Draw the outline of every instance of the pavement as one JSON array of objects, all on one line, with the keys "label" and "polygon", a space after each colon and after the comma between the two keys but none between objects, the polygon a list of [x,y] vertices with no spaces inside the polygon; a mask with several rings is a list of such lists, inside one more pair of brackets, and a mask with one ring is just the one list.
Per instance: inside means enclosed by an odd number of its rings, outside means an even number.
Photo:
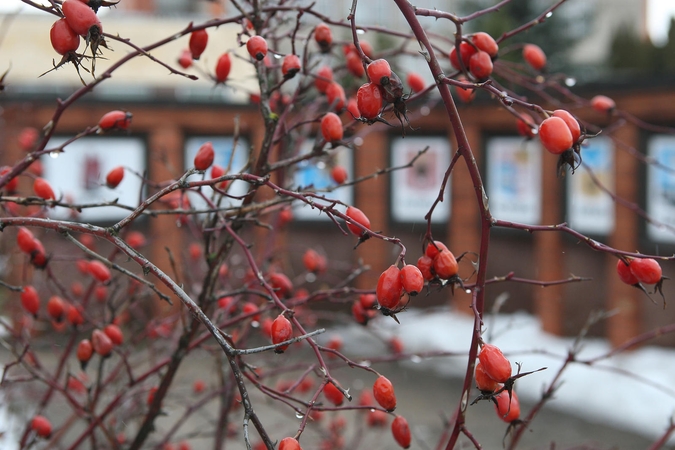
[{"label": "pavement", "polygon": [[[398,402],[396,413],[405,416],[409,422],[413,433],[412,449],[435,449],[442,431],[444,419],[456,408],[462,380],[440,376],[416,358],[402,362],[388,362],[371,366],[391,380],[394,385]],[[649,448],[652,441],[641,436],[582,420],[547,407],[530,423],[518,449],[621,449],[628,450]],[[328,439],[334,444],[339,441],[329,432],[331,420],[340,415],[346,419],[343,449],[394,449],[398,447],[392,438],[388,423],[384,428],[368,428],[365,424],[366,411],[327,412],[319,422],[310,421],[301,439],[304,450],[321,449],[320,441]],[[157,431],[167,430],[181,417],[186,406],[199,398],[192,390],[194,379],[203,379],[209,387],[215,385],[217,379],[213,361],[204,351],[189,356],[177,374],[175,395],[165,401],[164,414],[156,422]],[[501,449],[507,426],[496,414],[493,406],[487,402],[481,402],[468,408],[467,427],[485,449]],[[252,389],[252,397],[256,411],[275,440],[296,433],[300,420],[290,408],[265,398],[261,393]],[[219,404],[214,395],[203,409],[188,418],[172,442],[187,440],[193,450],[213,449],[212,439],[201,432],[207,424],[212,425],[216,419]],[[331,372],[355,397],[353,403],[357,403],[358,393],[364,388],[370,389],[376,377],[373,373],[331,362]],[[30,416],[31,402],[40,397],[36,389],[17,395],[16,391],[8,392],[4,402],[15,416]],[[46,411],[57,429],[70,414],[68,406],[57,397],[57,401]],[[239,418],[231,428],[233,436],[227,440],[226,449],[243,449],[240,408],[235,414]],[[311,355],[299,348],[292,347],[285,354],[273,356],[280,362],[286,363],[290,360],[307,361]],[[7,421],[3,424],[6,432],[0,440],[0,448],[10,450],[17,447],[11,441],[13,433],[6,429],[13,422]],[[45,348],[38,352],[46,365],[53,364],[52,352]],[[476,448],[463,437],[458,448]],[[11,357],[3,349],[0,360],[6,363]],[[144,448],[157,448],[158,442],[151,439]],[[529,411],[531,404],[522,402],[523,415]],[[124,431],[124,417],[121,417],[116,429]],[[65,442],[78,431],[75,429],[61,440]],[[273,385],[280,379],[294,376],[272,378],[269,384]],[[130,417],[139,412],[127,409]],[[34,448],[47,448],[42,443]],[[107,448],[99,440],[99,448]],[[302,396],[308,399],[312,392]],[[21,419],[14,422],[26,423]],[[88,441],[86,448],[92,448]]]}]

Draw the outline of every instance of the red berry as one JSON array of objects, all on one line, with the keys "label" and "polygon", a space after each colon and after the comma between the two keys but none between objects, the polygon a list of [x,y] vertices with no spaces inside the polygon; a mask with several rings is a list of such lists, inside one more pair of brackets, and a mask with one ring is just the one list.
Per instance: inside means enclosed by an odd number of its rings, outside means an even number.
[{"label": "red berry", "polygon": [[204,171],[210,167],[213,163],[215,156],[214,148],[211,142],[207,142],[201,145],[194,159],[194,163],[195,169],[200,171]]},{"label": "red berry", "polygon": [[550,152],[557,155],[562,153],[571,148],[574,142],[573,139],[572,134],[566,122],[559,117],[549,117],[540,124],[539,131],[539,137],[543,146]]},{"label": "red berry", "polygon": [[30,254],[38,249],[37,241],[31,231],[24,227],[19,227],[17,234],[17,244],[21,250],[25,253]]},{"label": "red berry", "polygon": [[106,179],[106,184],[109,188],[113,189],[117,187],[121,182],[124,177],[125,171],[123,166],[119,166],[114,168],[107,174]]},{"label": "red berry", "polygon": [[377,298],[375,294],[361,294],[359,297],[359,302],[364,309],[365,310],[367,310],[375,308],[377,304]]},{"label": "red berry", "polygon": [[[353,206],[349,206],[346,211],[346,216],[350,218],[352,221],[357,223],[361,225],[366,229],[370,229],[370,222],[366,215],[359,209]],[[364,232],[360,227],[350,222],[347,222],[347,227],[353,234],[357,236],[361,236]]]},{"label": "red berry", "polygon": [[328,86],[325,93],[328,101],[329,105],[334,106],[335,112],[340,112],[344,107],[346,102],[346,98],[344,90],[342,86],[338,82],[332,81]]},{"label": "red berry", "polygon": [[487,79],[491,74],[493,70],[493,64],[489,54],[483,51],[479,51],[470,57],[469,68],[471,72],[477,79],[482,80]]},{"label": "red berry", "polygon": [[527,120],[527,122],[519,117],[516,123],[518,133],[522,136],[526,137],[528,139],[532,139],[535,135],[534,130],[536,129],[536,125],[534,120],[530,114],[526,113],[519,113],[523,118]]},{"label": "red berry", "polygon": [[630,265],[621,260],[618,260],[616,270],[617,268],[617,273],[622,282],[630,285],[634,285],[639,283],[639,281],[635,275],[631,271]]},{"label": "red berry", "polygon": [[189,49],[191,53],[193,59],[198,60],[206,48],[208,41],[208,34],[206,30],[202,28],[202,30],[193,31],[190,36],[189,43]]},{"label": "red berry", "polygon": [[87,37],[90,33],[95,33],[100,36],[102,32],[102,26],[94,10],[79,0],[65,0],[61,7],[66,20],[71,29],[76,33],[81,36]]},{"label": "red berry", "polygon": [[320,93],[325,93],[328,86],[333,80],[333,73],[332,69],[328,66],[323,66],[316,72],[315,86]]},{"label": "red berry", "polygon": [[65,311],[66,306],[64,300],[57,296],[53,296],[48,300],[47,307],[47,311],[50,317],[54,319],[55,321],[60,322],[63,318]]},{"label": "red berry", "polygon": [[131,122],[132,116],[130,112],[116,110],[107,113],[101,117],[98,124],[99,128],[103,131],[118,130],[127,130]]},{"label": "red berry", "polygon": [[[468,103],[472,102],[475,97],[475,90],[472,88],[465,88],[458,86],[454,86],[456,94],[460,99],[464,103]],[[460,76],[462,77],[458,77],[458,81],[467,82],[464,76]]]},{"label": "red berry", "polygon": [[343,130],[342,123],[340,119],[335,113],[330,112],[323,116],[321,123],[321,131],[324,138],[327,142],[334,142],[342,140],[343,136]]},{"label": "red berry", "polygon": [[21,296],[21,303],[23,308],[29,313],[35,316],[39,310],[40,302],[38,294],[36,289],[29,285],[24,287]]},{"label": "red berry", "polygon": [[[148,395],[146,401],[147,405],[151,405],[154,402],[155,396],[158,390],[158,387],[153,387],[148,391]],[[165,449],[163,450],[166,450],[166,446]]]},{"label": "red berry", "polygon": [[66,304],[67,313],[66,315],[69,323],[74,326],[82,325],[84,323],[84,319],[82,315],[82,308],[78,305]]},{"label": "red berry", "polygon": [[290,55],[285,56],[282,62],[282,73],[284,78],[288,79],[292,78],[300,71],[301,65],[300,60],[298,56],[293,54],[288,54]]},{"label": "red berry", "polygon": [[77,357],[80,362],[84,363],[88,362],[91,358],[93,354],[93,347],[91,341],[87,339],[84,339],[79,342],[77,350]]},{"label": "red berry", "polygon": [[484,344],[478,356],[480,362],[486,374],[494,380],[500,383],[506,382],[511,376],[512,370],[510,362],[503,354],[499,348],[491,344]]},{"label": "red berry", "polygon": [[367,325],[368,321],[369,321],[370,317],[359,301],[355,301],[352,305],[351,311],[353,317],[356,322],[362,325]]},{"label": "red berry", "polygon": [[292,437],[286,437],[281,440],[279,444],[278,450],[302,450],[301,446],[300,445],[296,439]]},{"label": "red berry", "polygon": [[630,271],[640,282],[648,284],[655,284],[661,281],[662,277],[662,270],[658,262],[651,258],[635,258],[630,263]]},{"label": "red berry", "polygon": [[404,348],[403,343],[400,338],[396,337],[392,337],[388,342],[389,347],[392,353],[396,354],[400,354],[403,353]]},{"label": "red berry", "polygon": [[334,181],[339,185],[343,184],[347,179],[348,178],[348,174],[346,169],[343,166],[337,165],[335,166],[334,166],[331,172],[331,176]]},{"label": "red berry", "polygon": [[356,99],[357,98],[351,97],[348,102],[347,107],[348,112],[350,113],[353,118],[357,118],[361,116],[361,114],[358,108],[358,103]]},{"label": "red berry", "polygon": [[49,420],[43,416],[37,415],[32,418],[31,424],[31,429],[36,432],[37,435],[43,438],[50,438],[52,431],[52,426]]},{"label": "red berry", "polygon": [[400,277],[403,288],[407,293],[414,296],[418,294],[423,289],[424,285],[424,277],[422,273],[418,267],[414,265],[405,265],[400,271]]},{"label": "red berry", "polygon": [[250,56],[258,61],[263,60],[267,54],[268,48],[267,42],[263,37],[259,36],[253,36],[247,41],[246,46],[248,52]]},{"label": "red berry", "polygon": [[[15,178],[10,179],[4,186],[7,192],[12,193],[17,190],[19,180],[18,177],[13,177]],[[7,166],[0,168],[0,178],[7,174],[11,172],[12,168]]]},{"label": "red berry", "polygon": [[603,113],[610,113],[614,110],[616,106],[614,100],[606,96],[602,95],[597,95],[591,99],[590,103],[592,108],[597,111]]},{"label": "red berry", "polygon": [[497,403],[495,409],[499,417],[505,422],[510,423],[516,420],[520,417],[520,407],[518,398],[514,390],[511,391],[511,398],[509,398],[509,392],[505,390],[495,396],[494,398]]},{"label": "red berry", "polygon": [[[470,44],[468,42],[462,41],[460,44],[460,52],[464,66],[465,68],[469,69],[469,62],[472,55],[476,53],[476,49]],[[455,69],[460,70],[461,68],[456,52],[456,47],[453,47],[450,53],[449,57],[452,65]]]},{"label": "red berry", "polygon": [[313,249],[307,249],[303,256],[303,263],[306,269],[310,272],[316,273],[325,271],[327,262],[325,257],[321,255]]},{"label": "red berry", "polygon": [[279,227],[282,227],[289,223],[293,220],[293,214],[291,209],[289,208],[285,208],[279,211]]},{"label": "red berry", "polygon": [[498,53],[499,47],[495,40],[488,33],[482,32],[476,32],[471,38],[471,40],[476,47],[480,50],[485,52],[492,58],[496,57]]},{"label": "red berry", "polygon": [[476,385],[479,390],[489,392],[493,392],[499,388],[500,384],[489,376],[485,371],[482,364],[478,362],[475,368],[475,377]]},{"label": "red berry", "polygon": [[379,278],[376,290],[377,300],[382,307],[389,309],[395,309],[399,303],[403,287],[401,283],[400,270],[396,265],[392,265],[382,273]]},{"label": "red berry", "polygon": [[39,177],[34,180],[33,189],[34,193],[39,197],[46,200],[54,200],[55,196],[54,192],[50,184],[44,179]]},{"label": "red berry", "polygon": [[122,345],[124,339],[123,334],[120,328],[115,324],[109,324],[104,328],[103,332],[109,337],[113,344],[117,346]]},{"label": "red berry", "polygon": [[373,394],[375,399],[380,406],[389,412],[395,410],[396,406],[396,398],[393,385],[386,377],[380,375],[373,385]]},{"label": "red berry", "polygon": [[356,78],[360,78],[364,76],[365,72],[362,60],[356,52],[349,52],[346,56],[346,65],[349,72]]},{"label": "red berry", "polygon": [[384,427],[386,424],[388,415],[384,412],[380,410],[372,410],[368,412],[367,421],[367,425],[370,427]]},{"label": "red berry", "polygon": [[409,426],[407,421],[404,417],[400,416],[396,416],[391,426],[392,433],[394,438],[399,445],[404,448],[409,448],[411,443],[411,434]]},{"label": "red berry", "polygon": [[206,387],[206,385],[204,381],[200,379],[196,379],[193,385],[193,391],[196,393],[200,393],[204,391]]},{"label": "red berry", "polygon": [[331,402],[333,405],[338,406],[342,405],[344,400],[344,396],[341,391],[336,388],[333,384],[329,382],[324,386],[323,393],[327,400]]},{"label": "red berry", "polygon": [[365,83],[357,90],[357,105],[362,117],[369,120],[375,119],[379,114],[382,108],[382,92],[380,86],[373,83]]},{"label": "red berry", "polygon": [[29,152],[33,150],[38,139],[40,135],[39,131],[35,128],[31,127],[24,127],[21,131],[18,137],[18,143],[21,149],[26,152]]},{"label": "red berry", "polygon": [[[271,332],[272,340],[273,344],[277,344],[283,342],[292,338],[293,332],[291,322],[281,313],[273,322],[271,328]],[[288,345],[284,345],[276,348],[274,353],[283,353],[288,347]]]},{"label": "red berry", "polygon": [[259,309],[257,305],[251,302],[245,302],[242,306],[242,313],[247,315],[252,314],[251,318],[251,319],[255,321],[259,321],[260,319],[260,314],[253,314],[259,311]]},{"label": "red berry", "polygon": [[137,250],[146,245],[147,242],[145,237],[142,232],[136,231],[132,231],[128,233],[126,238],[127,244],[134,249]]},{"label": "red berry", "polygon": [[94,329],[92,333],[92,337],[91,339],[93,350],[98,354],[105,357],[111,354],[114,345],[111,339],[102,331],[98,329]]},{"label": "red berry", "polygon": [[111,278],[111,273],[109,268],[100,261],[95,260],[90,262],[88,266],[88,271],[91,276],[97,280],[102,283],[107,283]]},{"label": "red berry", "polygon": [[184,49],[178,59],[178,63],[182,68],[187,69],[192,66],[193,62],[192,54],[189,49]]},{"label": "red berry", "polygon": [[423,91],[425,88],[425,82],[423,78],[418,74],[413,72],[409,72],[406,79],[407,84],[411,88],[413,92],[417,93]]},{"label": "red berry", "polygon": [[78,49],[80,42],[80,37],[70,26],[65,18],[63,18],[56,21],[52,26],[50,30],[50,38],[52,46],[57,53],[64,55],[70,52],[74,52]]},{"label": "red berry", "polygon": [[389,63],[384,59],[379,59],[370,63],[367,67],[368,77],[373,84],[380,85],[387,84],[392,72]]},{"label": "red berry", "polygon": [[320,23],[320,24],[316,26],[314,34],[315,39],[324,53],[329,51],[333,41],[332,33],[330,27],[324,23]]},{"label": "red berry", "polygon": [[229,53],[223,53],[219,58],[216,65],[215,72],[216,83],[224,83],[227,79],[229,75],[231,68],[231,59]]},{"label": "red berry", "polygon": [[433,259],[423,254],[418,260],[416,264],[423,276],[424,280],[430,281],[435,277],[432,271],[433,263]]},{"label": "red berry", "polygon": [[568,111],[559,109],[554,111],[552,115],[560,118],[564,120],[570,130],[572,137],[574,143],[578,142],[581,135],[581,131],[579,123]]},{"label": "red berry", "polygon": [[287,297],[291,295],[293,291],[293,285],[289,278],[285,274],[277,272],[274,272],[269,275],[270,280],[270,284],[276,292],[279,297]]},{"label": "red berry", "polygon": [[458,274],[458,264],[453,254],[449,251],[443,251],[437,254],[433,259],[433,267],[434,271],[439,278],[448,280]]},{"label": "red berry", "polygon": [[530,66],[536,70],[540,70],[544,68],[546,64],[547,60],[546,56],[542,49],[536,45],[532,44],[526,44],[523,48],[523,58]]}]

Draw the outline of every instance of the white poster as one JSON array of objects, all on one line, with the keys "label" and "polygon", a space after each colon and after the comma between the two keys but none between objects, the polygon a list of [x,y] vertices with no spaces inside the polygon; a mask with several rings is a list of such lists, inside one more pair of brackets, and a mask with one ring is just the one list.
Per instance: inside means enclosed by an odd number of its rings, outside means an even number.
[{"label": "white poster", "polygon": [[[294,167],[293,178],[294,182],[292,189],[317,191],[317,194],[330,199],[338,200],[348,205],[353,205],[353,185],[341,186],[332,178],[332,171],[337,166],[344,168],[347,174],[346,184],[354,180],[352,150],[345,147],[339,147],[334,150],[330,150],[328,155],[313,158],[300,162]],[[331,220],[327,215],[305,203],[298,201],[294,201],[293,218],[299,220]],[[314,141],[306,140],[301,147],[300,154],[306,154],[312,151]],[[328,206],[330,202],[317,199],[312,199],[315,203]],[[344,212],[346,208],[338,206],[339,211]]]},{"label": "white poster", "polygon": [[662,135],[651,138],[648,145],[648,156],[654,159],[657,164],[648,164],[647,177],[646,211],[658,224],[647,224],[647,234],[650,239],[659,242],[675,242],[675,204],[675,137]]},{"label": "white poster", "polygon": [[598,185],[595,180],[610,192],[614,192],[614,171],[613,148],[610,138],[602,137],[588,139],[580,151],[583,163],[573,174],[569,170],[566,175],[568,192],[567,201],[567,222],[574,229],[583,233],[608,235],[614,230],[614,202],[611,196]]},{"label": "white poster", "polygon": [[[210,141],[213,146],[215,155],[213,164],[218,165],[226,170],[230,167],[228,174],[235,174],[243,170],[248,160],[248,142],[244,139],[240,138],[234,151],[233,147],[234,141],[233,137],[215,136],[196,136],[185,139],[185,157],[184,166],[186,170],[194,167],[194,159],[200,147],[205,143]],[[251,185],[243,181],[238,180],[230,183],[227,190],[228,194],[234,197],[240,197],[246,193]],[[205,200],[195,193],[189,193],[190,204],[197,209],[204,209],[208,207]],[[241,203],[241,199],[225,197],[220,203],[220,207],[236,206]],[[211,179],[211,167],[202,175],[191,175],[187,181],[194,181],[202,179]],[[202,194],[208,198],[213,198],[213,190],[209,187],[202,187]]]},{"label": "white poster", "polygon": [[539,224],[541,220],[541,155],[542,149],[537,140],[527,141],[520,137],[495,137],[487,140],[486,151],[487,173],[487,189],[490,211],[496,219],[513,222],[532,224]]},{"label": "white poster", "polygon": [[[44,176],[54,188],[57,198],[62,194],[66,201],[76,204],[89,204],[116,201],[120,204],[132,207],[138,206],[142,187],[141,179],[129,171],[129,169],[142,176],[146,168],[145,142],[141,139],[132,137],[85,137],[68,145],[63,153],[55,153],[42,157]],[[107,207],[83,208],[77,219],[84,221],[106,221],[119,220],[130,214],[129,210],[116,207]],[[118,166],[124,166],[125,174],[120,184],[112,190],[106,186],[106,177],[109,171]],[[66,208],[57,207],[50,211],[50,216],[61,219],[70,218],[72,211]],[[57,147],[70,138],[59,137],[51,139],[47,148]]]},{"label": "white poster", "polygon": [[[392,218],[395,222],[406,223],[420,223],[425,222],[424,218],[438,196],[445,173],[449,166],[451,159],[451,148],[447,138],[438,136],[422,137],[413,136],[404,138],[393,138],[391,142],[391,163],[393,167],[407,165],[423,148],[430,147],[415,163],[413,167],[391,172],[391,210]],[[450,217],[451,203],[450,178],[445,190],[443,201],[436,206],[432,218],[432,223],[446,223]]]}]

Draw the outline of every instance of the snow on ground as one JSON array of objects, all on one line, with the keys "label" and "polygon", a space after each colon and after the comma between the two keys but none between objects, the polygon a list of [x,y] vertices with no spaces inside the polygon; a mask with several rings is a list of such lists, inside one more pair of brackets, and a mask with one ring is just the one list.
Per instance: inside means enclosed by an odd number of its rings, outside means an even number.
[{"label": "snow on ground", "polygon": [[[661,437],[675,413],[675,350],[656,347],[643,347],[599,362],[590,367],[583,364],[571,364],[561,376],[562,381],[553,399],[545,406],[595,423],[601,423],[653,438]],[[526,376],[515,383],[519,396],[526,401],[536,402],[558,372],[574,342],[574,338],[561,338],[544,333],[535,317],[523,313],[486,318],[483,338],[488,342],[499,346],[511,361],[515,371],[515,361],[522,363],[523,372],[548,367],[545,371]],[[400,326],[388,317],[373,322],[377,333],[386,336],[399,336],[404,343],[406,353],[417,353],[433,351],[466,352],[469,346],[473,321],[473,317],[444,310],[411,310],[399,315]],[[466,365],[466,355],[448,358],[430,358],[420,362],[418,357],[411,361],[432,369],[445,376],[463,377]],[[586,360],[603,355],[612,349],[604,339],[585,339],[576,359]],[[366,330],[352,327],[347,334],[352,338],[346,340],[345,354],[353,354],[349,347],[358,346],[357,352],[365,347],[363,339],[369,338]]]}]

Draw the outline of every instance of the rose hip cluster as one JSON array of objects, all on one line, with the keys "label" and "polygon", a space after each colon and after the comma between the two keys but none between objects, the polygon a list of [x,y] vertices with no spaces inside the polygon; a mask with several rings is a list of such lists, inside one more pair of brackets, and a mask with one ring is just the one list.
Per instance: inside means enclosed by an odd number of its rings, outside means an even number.
[{"label": "rose hip cluster", "polygon": [[503,354],[497,346],[490,344],[484,344],[480,351],[475,369],[475,380],[477,388],[481,391],[482,396],[478,398],[490,398],[495,404],[495,409],[499,417],[506,422],[512,424],[519,420],[520,414],[520,407],[517,395],[512,386],[508,387],[506,386],[511,379],[512,369],[510,362]]}]

